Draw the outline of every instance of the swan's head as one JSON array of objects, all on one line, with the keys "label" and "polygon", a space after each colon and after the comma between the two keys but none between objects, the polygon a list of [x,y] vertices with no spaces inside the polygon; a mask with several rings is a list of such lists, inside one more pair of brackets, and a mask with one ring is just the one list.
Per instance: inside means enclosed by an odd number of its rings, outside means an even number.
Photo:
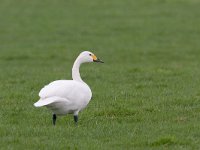
[{"label": "swan's head", "polygon": [[82,63],[90,62],[94,62],[105,63],[103,61],[96,57],[93,53],[88,51],[83,51],[85,52],[80,53],[79,58],[80,59]]}]

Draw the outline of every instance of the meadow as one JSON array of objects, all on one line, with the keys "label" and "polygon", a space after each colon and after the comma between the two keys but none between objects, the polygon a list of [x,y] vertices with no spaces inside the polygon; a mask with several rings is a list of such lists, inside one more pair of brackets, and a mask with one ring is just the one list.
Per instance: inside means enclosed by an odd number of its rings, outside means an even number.
[{"label": "meadow", "polygon": [[[71,0],[27,1],[0,0],[0,131],[0,149],[4,150],[11,149],[15,150],[20,149],[55,149],[59,150],[64,149],[92,149],[100,150],[115,149],[139,149],[158,149],[189,150],[200,149],[200,30],[200,0],[142,0],[138,1],[128,0],[123,1],[117,0],[95,0],[75,1]],[[32,105],[39,99],[38,93],[42,87],[52,81],[60,79],[71,79],[71,70],[74,60],[82,50],[90,50],[105,62],[104,64],[85,64],[81,66],[81,75],[83,79],[91,88],[93,92],[93,97],[87,108],[79,114],[79,126],[74,125],[73,116],[58,117],[57,126],[53,127],[51,112],[45,108],[36,108]]]}]

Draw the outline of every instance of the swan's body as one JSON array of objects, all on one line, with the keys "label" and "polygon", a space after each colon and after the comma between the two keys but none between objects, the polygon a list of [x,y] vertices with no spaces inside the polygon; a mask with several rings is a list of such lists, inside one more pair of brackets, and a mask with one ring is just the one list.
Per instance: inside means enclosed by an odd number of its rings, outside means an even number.
[{"label": "swan's body", "polygon": [[57,80],[44,87],[39,93],[40,99],[35,105],[36,107],[45,106],[52,110],[53,113],[59,115],[64,115],[70,113],[75,113],[80,111],[87,106],[92,96],[92,93],[88,85],[87,84],[72,80]]},{"label": "swan's body", "polygon": [[91,99],[92,95],[91,89],[90,88],[86,83],[82,81],[81,76],[80,78],[79,68],[82,63],[95,61],[98,62],[103,62],[98,59],[97,59],[95,55],[90,52],[86,51],[80,54],[76,60],[73,66],[72,71],[72,76],[73,80],[60,80],[54,81],[47,85],[43,88],[41,90],[39,93],[39,97],[40,97],[39,101],[34,104],[35,107],[40,107],[45,106],[50,109],[53,113],[53,122],[55,126],[56,119],[56,115],[65,115],[69,113],[75,114],[74,115],[74,119],[76,123],[78,120],[78,113],[85,108]]}]

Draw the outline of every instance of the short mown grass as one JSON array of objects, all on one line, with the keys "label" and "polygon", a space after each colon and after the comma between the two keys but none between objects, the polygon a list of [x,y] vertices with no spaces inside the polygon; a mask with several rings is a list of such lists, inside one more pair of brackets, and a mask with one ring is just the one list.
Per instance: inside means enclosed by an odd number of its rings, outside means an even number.
[{"label": "short mown grass", "polygon": [[[55,0],[45,1],[36,0],[32,1],[20,0],[22,1],[0,0],[0,110],[0,149],[111,149],[192,149],[200,149],[200,102],[200,27],[200,2],[196,0],[148,0],[134,1],[130,0],[124,1],[117,0],[103,1],[80,0],[76,1]],[[38,94],[41,88],[53,80],[62,79],[71,79],[71,68],[76,57],[82,50],[89,50],[93,52],[100,58],[105,61],[105,64],[84,64],[81,68],[81,74],[84,81],[89,84],[93,92],[93,97],[87,108],[80,115],[79,125],[75,126],[71,115],[64,117],[58,117],[57,126],[53,127],[51,112],[45,108],[35,108],[32,104],[39,99]]]}]

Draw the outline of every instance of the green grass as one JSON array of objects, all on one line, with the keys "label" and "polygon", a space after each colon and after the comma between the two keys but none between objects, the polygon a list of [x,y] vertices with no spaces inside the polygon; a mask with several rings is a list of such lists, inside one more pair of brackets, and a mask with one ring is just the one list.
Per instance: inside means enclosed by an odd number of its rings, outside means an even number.
[{"label": "green grass", "polygon": [[[115,0],[99,0],[95,1],[89,0],[82,1],[62,0],[41,1],[37,0],[30,1],[24,0],[19,1],[5,0],[0,0],[0,121],[0,149],[84,149],[168,149],[200,149],[200,41],[200,16],[200,2],[196,0],[145,0],[137,1],[129,0],[125,1]],[[106,62],[103,64],[86,64],[81,67],[82,78],[89,84],[93,92],[93,98],[86,109],[79,114],[80,119],[78,127],[74,126],[73,117],[69,115],[65,117],[59,117],[56,126],[52,127],[51,112],[44,108],[37,109],[32,104],[38,100],[38,92],[45,84],[58,79],[71,79],[71,67],[76,57],[83,50],[90,50]]]}]

